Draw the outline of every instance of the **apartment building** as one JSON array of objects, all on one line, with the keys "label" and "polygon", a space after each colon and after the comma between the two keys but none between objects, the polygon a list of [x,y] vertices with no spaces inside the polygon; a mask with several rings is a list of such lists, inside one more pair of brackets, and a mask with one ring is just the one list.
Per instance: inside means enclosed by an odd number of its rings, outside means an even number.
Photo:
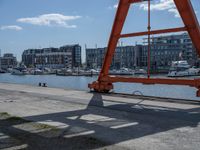
[{"label": "apartment building", "polygon": [[81,65],[81,46],[77,44],[73,45],[66,45],[59,48],[52,48],[34,49],[29,49],[24,51],[22,55],[22,62],[28,67],[32,67],[43,68],[45,67],[57,69],[62,68],[66,68],[71,69],[82,66]]},{"label": "apartment building", "polygon": [[[129,68],[134,68],[135,64],[134,60],[135,56],[134,48],[136,48],[133,46],[121,46],[116,48],[114,56],[112,60],[111,69],[119,69],[124,67]],[[101,68],[103,64],[104,59],[107,48],[90,48],[86,49],[86,64],[87,68]]]},{"label": "apartment building", "polygon": [[[193,66],[199,66],[200,62],[198,56],[190,38],[188,34],[184,33],[180,34],[178,34],[162,36],[152,37],[150,41],[151,41],[150,52],[151,50],[151,70],[161,70],[166,71],[170,68],[172,61],[185,60],[187,60],[190,65]],[[111,69],[119,69],[123,67],[128,68],[134,69],[135,68],[145,68],[147,67],[147,63],[148,49],[147,38],[143,39],[143,44],[139,45],[131,46],[127,46],[117,47],[112,61]],[[89,48],[91,49],[86,49],[86,64],[88,68],[101,68],[104,58],[106,52],[106,48]]]},{"label": "apartment building", "polygon": [[4,57],[0,57],[0,62],[1,60],[0,65],[1,65],[0,68],[4,70],[7,70],[9,68],[13,68],[17,66],[17,60],[15,56],[11,53],[7,53],[2,56]]}]

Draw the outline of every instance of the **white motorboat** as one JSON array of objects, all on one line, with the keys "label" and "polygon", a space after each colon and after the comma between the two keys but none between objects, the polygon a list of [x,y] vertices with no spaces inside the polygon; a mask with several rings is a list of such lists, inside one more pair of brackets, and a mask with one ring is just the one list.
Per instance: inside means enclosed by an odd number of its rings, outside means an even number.
[{"label": "white motorboat", "polygon": [[182,60],[184,61],[173,61],[168,74],[168,77],[180,77],[191,76],[195,76],[199,74],[199,70],[192,67],[187,63],[189,62]]},{"label": "white motorboat", "polygon": [[31,69],[31,73],[30,71],[31,75],[42,75],[43,73],[43,71],[39,69],[35,68],[32,70]]},{"label": "white motorboat", "polygon": [[143,75],[147,74],[147,71],[144,69],[137,69],[135,70],[134,71],[134,75]]},{"label": "white motorboat", "polygon": [[21,67],[15,67],[17,68],[13,68],[11,74],[14,75],[27,75],[28,73],[26,69],[27,68]]},{"label": "white motorboat", "polygon": [[127,68],[122,68],[119,70],[110,70],[109,73],[111,75],[133,75],[133,72]]}]

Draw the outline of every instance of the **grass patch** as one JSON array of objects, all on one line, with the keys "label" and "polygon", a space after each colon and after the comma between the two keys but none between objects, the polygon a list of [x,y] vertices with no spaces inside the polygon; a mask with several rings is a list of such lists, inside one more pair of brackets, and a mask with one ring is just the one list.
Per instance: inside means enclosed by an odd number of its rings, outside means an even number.
[{"label": "grass patch", "polygon": [[7,124],[14,125],[18,124],[31,123],[31,126],[38,129],[47,129],[55,131],[57,131],[57,129],[59,129],[54,126],[49,125],[35,122],[27,120],[23,118],[16,116],[12,116],[6,112],[0,112],[0,120],[4,121],[4,123],[6,122]]},{"label": "grass patch", "polygon": [[0,120],[9,118],[11,116],[6,112],[0,112]]},{"label": "grass patch", "polygon": [[2,120],[7,121],[12,123],[15,122],[23,122],[21,123],[31,122],[20,117],[14,116],[12,116],[6,112],[0,112],[0,120]]},{"label": "grass patch", "polygon": [[12,121],[18,121],[29,122],[31,121],[28,121],[20,117],[14,116],[10,116],[12,117],[7,118],[7,120]]},{"label": "grass patch", "polygon": [[6,112],[0,112],[0,116],[11,116]]},{"label": "grass patch", "polygon": [[36,123],[35,122],[34,127],[41,129],[58,129],[55,127],[50,125],[44,124]]}]

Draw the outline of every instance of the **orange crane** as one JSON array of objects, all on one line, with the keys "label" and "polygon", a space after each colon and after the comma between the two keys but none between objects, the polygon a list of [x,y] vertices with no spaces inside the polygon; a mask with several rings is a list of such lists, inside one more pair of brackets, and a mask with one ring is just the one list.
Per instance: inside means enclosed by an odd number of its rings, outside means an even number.
[{"label": "orange crane", "polygon": [[[106,54],[104,60],[103,66],[98,78],[97,80],[87,86],[95,91],[100,92],[108,92],[113,89],[113,83],[118,82],[129,82],[147,84],[158,84],[181,85],[185,85],[197,88],[197,96],[200,97],[200,79],[179,79],[159,78],[151,78],[150,75],[150,35],[154,35],[158,34],[167,33],[187,31],[196,49],[198,55],[200,56],[200,27],[192,5],[190,0],[174,0],[174,2],[180,15],[185,26],[184,27],[164,29],[158,30],[151,30],[150,23],[150,1],[152,0],[120,0],[119,3],[115,18],[110,37]],[[109,70],[119,38],[124,38],[140,36],[145,36],[143,35],[148,35],[148,77],[146,78],[127,77],[117,76],[113,76],[109,75]],[[131,4],[143,2],[148,1],[148,26],[147,31],[134,33],[124,34],[121,33],[129,10],[131,5]]]}]

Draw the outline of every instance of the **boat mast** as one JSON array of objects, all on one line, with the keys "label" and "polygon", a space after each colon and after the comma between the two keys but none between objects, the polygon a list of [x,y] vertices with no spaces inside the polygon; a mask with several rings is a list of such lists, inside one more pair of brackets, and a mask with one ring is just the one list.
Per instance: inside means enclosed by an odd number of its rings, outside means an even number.
[{"label": "boat mast", "polygon": [[0,50],[0,71],[1,69],[1,48]]}]

